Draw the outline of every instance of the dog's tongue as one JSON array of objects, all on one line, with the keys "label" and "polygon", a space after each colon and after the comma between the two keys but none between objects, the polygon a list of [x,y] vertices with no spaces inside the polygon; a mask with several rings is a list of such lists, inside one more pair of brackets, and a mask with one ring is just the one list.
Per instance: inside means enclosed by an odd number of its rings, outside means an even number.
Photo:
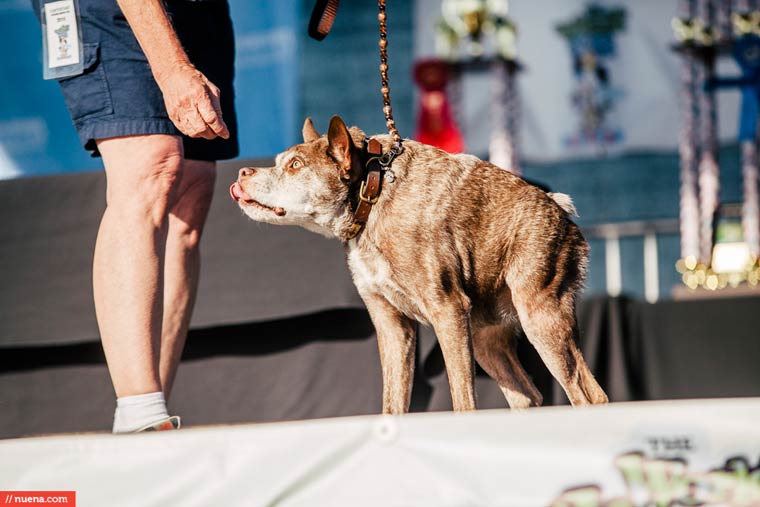
[{"label": "dog's tongue", "polygon": [[230,195],[234,201],[245,200],[249,201],[253,200],[251,196],[246,193],[237,181],[230,186]]}]

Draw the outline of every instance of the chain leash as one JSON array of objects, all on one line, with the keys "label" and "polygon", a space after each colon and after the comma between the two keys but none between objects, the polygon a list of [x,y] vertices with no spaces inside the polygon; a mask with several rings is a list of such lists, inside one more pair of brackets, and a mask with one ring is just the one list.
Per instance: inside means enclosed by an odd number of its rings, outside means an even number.
[{"label": "chain leash", "polygon": [[380,160],[381,165],[385,168],[387,174],[393,181],[394,175],[390,170],[390,166],[394,158],[403,152],[402,139],[395,125],[395,121],[393,117],[388,76],[387,35],[387,25],[386,0],[378,0],[379,15],[378,13],[380,40],[379,39],[380,56],[381,93],[383,98],[383,110],[386,120],[386,126],[390,135],[393,137],[394,143],[390,150],[383,155]]}]

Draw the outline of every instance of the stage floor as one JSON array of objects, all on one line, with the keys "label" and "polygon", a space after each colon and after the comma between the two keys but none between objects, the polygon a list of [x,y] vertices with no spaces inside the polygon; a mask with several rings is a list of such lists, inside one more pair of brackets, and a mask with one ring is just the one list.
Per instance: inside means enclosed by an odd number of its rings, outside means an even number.
[{"label": "stage floor", "polygon": [[487,410],[470,413],[431,413],[400,416],[364,416],[281,423],[187,428],[179,431],[132,435],[74,434],[0,441],[0,491],[76,491],[77,506],[206,506],[210,505],[283,506],[491,506],[538,507],[578,505],[605,505],[613,499],[629,502],[614,505],[643,505],[648,501],[701,501],[705,505],[760,505],[760,469],[760,398],[624,403],[585,408],[547,407],[518,412]]}]

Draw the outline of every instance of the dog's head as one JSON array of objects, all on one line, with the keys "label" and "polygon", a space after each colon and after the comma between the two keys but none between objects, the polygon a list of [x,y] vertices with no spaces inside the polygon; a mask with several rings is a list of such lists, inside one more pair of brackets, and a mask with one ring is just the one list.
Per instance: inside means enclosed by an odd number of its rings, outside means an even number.
[{"label": "dog's head", "polygon": [[346,213],[350,190],[361,174],[360,147],[365,134],[353,127],[349,130],[340,117],[334,116],[331,120],[327,134],[321,137],[310,118],[306,119],[303,128],[303,143],[292,147],[276,157],[275,166],[267,168],[254,168],[248,167],[240,169],[237,181],[230,188],[231,196],[248,216],[257,221],[286,225],[298,225],[326,235],[336,235],[336,224]]}]

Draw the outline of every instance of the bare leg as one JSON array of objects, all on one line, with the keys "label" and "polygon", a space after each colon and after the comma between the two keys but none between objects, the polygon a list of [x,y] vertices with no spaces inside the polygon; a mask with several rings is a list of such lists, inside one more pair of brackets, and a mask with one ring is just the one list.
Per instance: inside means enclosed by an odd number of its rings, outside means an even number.
[{"label": "bare leg", "polygon": [[383,414],[398,414],[408,412],[409,408],[413,380],[416,336],[416,329],[413,321],[402,314],[383,297],[375,294],[364,294],[363,297],[376,330],[383,377]]},{"label": "bare leg", "polygon": [[183,162],[182,177],[179,188],[177,201],[169,213],[164,272],[163,316],[160,352],[160,377],[163,390],[167,400],[171,391],[184,346],[198,287],[200,264],[199,243],[212,198],[216,172],[216,164],[212,162],[189,160]]},{"label": "bare leg", "polygon": [[542,396],[518,360],[516,352],[516,339],[513,326],[501,325],[480,328],[473,333],[473,344],[475,358],[488,375],[495,380],[504,394],[510,408],[517,409],[540,406],[543,400]]},{"label": "bare leg", "polygon": [[107,363],[117,397],[162,391],[158,369],[164,283],[162,271],[168,226],[167,215],[175,202],[182,167],[182,145],[179,137],[166,135],[145,135],[98,140],[98,147],[103,157],[107,179],[107,207],[101,222],[95,249],[93,277],[96,312]]}]

